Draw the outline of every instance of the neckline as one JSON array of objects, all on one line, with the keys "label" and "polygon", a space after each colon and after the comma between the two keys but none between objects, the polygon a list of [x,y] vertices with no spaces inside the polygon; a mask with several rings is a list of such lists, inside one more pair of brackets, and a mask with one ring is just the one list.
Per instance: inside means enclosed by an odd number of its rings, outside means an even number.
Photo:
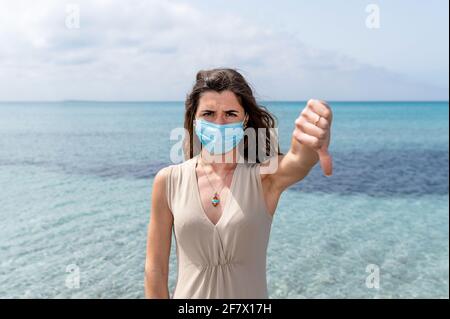
[{"label": "neckline", "polygon": [[234,192],[235,184],[237,177],[237,172],[241,164],[238,162],[235,168],[232,176],[232,180],[229,188],[229,192],[226,198],[221,215],[219,219],[215,225],[208,216],[203,206],[198,183],[198,178],[196,172],[196,168],[198,161],[199,154],[193,158],[192,172],[193,178],[195,185],[195,191],[198,204],[200,206],[201,214],[210,226],[211,225],[215,230],[224,218],[228,209],[229,204],[232,196]]}]

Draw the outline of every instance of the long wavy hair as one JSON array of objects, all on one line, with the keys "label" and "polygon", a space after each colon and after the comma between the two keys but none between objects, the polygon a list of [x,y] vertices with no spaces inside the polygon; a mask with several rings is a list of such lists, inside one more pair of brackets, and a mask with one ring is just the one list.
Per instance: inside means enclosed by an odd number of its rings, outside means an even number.
[{"label": "long wavy hair", "polygon": [[[258,145],[260,139],[256,138],[256,151],[256,163],[262,163],[266,158],[259,158],[259,154],[263,154],[267,157],[273,155],[273,147],[271,147],[270,132],[273,132],[276,124],[276,117],[269,112],[266,107],[258,104],[254,96],[252,89],[245,79],[237,70],[228,68],[218,68],[214,69],[197,71],[196,80],[191,92],[187,95],[185,103],[185,111],[184,128],[189,133],[185,138],[183,144],[184,155],[186,160],[190,159],[200,152],[200,142],[194,131],[193,125],[200,98],[204,92],[211,91],[221,92],[227,90],[233,92],[236,96],[240,104],[249,117],[245,129],[254,128],[256,132],[260,132],[257,128],[265,128],[265,136],[260,140],[265,141],[264,145]],[[247,162],[248,159],[248,138],[244,135],[244,157]],[[275,141],[277,147],[275,148],[278,155],[282,155],[279,147],[277,133],[272,138],[272,145]]]}]

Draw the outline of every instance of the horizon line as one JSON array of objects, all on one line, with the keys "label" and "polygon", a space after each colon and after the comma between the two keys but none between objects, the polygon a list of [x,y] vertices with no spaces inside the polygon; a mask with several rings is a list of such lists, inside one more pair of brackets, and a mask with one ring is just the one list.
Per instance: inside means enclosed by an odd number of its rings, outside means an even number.
[{"label": "horizon line", "polygon": [[[82,102],[105,103],[158,103],[184,103],[184,100],[101,100],[79,99],[65,99],[63,100],[0,100],[0,103],[65,103]],[[434,102],[449,103],[449,100],[432,99],[414,100],[404,100],[400,99],[398,100],[323,100],[329,103],[340,102],[349,102],[353,103],[368,102],[400,103],[405,102]],[[285,102],[289,103],[300,102],[306,102],[309,100],[257,100],[258,103],[275,102]]]}]

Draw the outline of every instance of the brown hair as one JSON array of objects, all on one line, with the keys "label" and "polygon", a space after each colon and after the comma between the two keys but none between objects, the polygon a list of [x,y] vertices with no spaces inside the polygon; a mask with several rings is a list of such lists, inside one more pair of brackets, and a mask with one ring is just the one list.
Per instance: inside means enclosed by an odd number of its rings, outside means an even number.
[{"label": "brown hair", "polygon": [[[252,127],[257,131],[258,127],[267,129],[265,139],[265,151],[260,153],[266,155],[271,154],[269,128],[275,128],[276,121],[276,117],[269,112],[266,107],[258,104],[257,103],[250,86],[241,74],[234,69],[226,68],[216,68],[218,69],[203,70],[197,71],[196,80],[191,92],[187,96],[185,103],[185,111],[184,128],[189,133],[185,138],[183,147],[186,160],[194,157],[194,145],[200,145],[198,138],[194,132],[193,123],[198,106],[198,103],[202,94],[207,91],[214,91],[219,92],[229,90],[235,94],[240,104],[248,115],[247,128]],[[244,157],[247,161],[248,140],[244,136]],[[275,136],[277,145],[277,155],[283,154],[279,150],[277,135]],[[259,158],[258,152],[256,152],[256,162],[261,163],[264,159]],[[262,146],[256,145],[257,149]],[[197,139],[195,144],[193,138]],[[258,145],[258,138],[256,142]]]}]

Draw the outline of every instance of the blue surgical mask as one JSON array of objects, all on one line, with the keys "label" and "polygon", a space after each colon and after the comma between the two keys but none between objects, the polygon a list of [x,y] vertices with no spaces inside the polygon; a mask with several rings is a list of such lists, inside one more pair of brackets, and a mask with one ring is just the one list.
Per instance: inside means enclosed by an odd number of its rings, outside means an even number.
[{"label": "blue surgical mask", "polygon": [[195,132],[203,146],[212,154],[221,154],[226,153],[233,149],[242,139],[244,135],[243,122],[244,121],[226,124],[217,124],[201,119],[195,120]]}]

